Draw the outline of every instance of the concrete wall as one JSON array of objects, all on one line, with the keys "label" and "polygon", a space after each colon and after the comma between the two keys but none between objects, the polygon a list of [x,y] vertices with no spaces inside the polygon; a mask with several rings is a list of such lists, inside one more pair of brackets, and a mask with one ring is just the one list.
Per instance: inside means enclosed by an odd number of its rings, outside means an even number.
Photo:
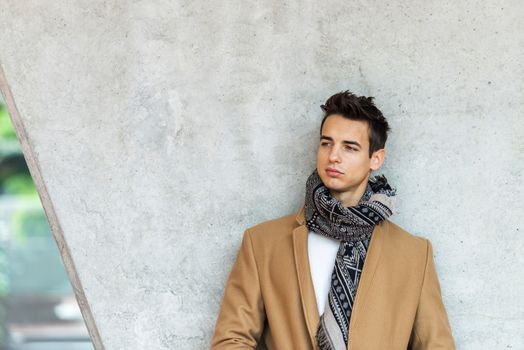
[{"label": "concrete wall", "polygon": [[349,89],[361,94],[374,96],[393,127],[383,172],[398,189],[398,213],[391,219],[411,232],[432,240],[445,302],[459,349],[516,349],[524,347],[524,239],[523,235],[524,103],[524,4],[520,1],[329,1],[275,2],[136,1],[5,1],[0,6],[0,59],[5,75],[2,87],[28,157],[74,285],[98,347],[109,349],[203,349],[209,344],[224,285],[245,227],[296,210],[303,201],[305,179],[313,169],[321,103],[334,92]]}]

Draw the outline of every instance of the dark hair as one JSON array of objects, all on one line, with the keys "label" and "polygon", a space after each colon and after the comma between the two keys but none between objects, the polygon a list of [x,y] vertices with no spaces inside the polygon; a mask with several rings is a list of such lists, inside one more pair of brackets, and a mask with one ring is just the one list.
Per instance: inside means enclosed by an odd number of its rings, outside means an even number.
[{"label": "dark hair", "polygon": [[323,125],[327,117],[333,114],[338,114],[349,119],[356,120],[368,121],[369,147],[369,158],[377,150],[384,148],[387,139],[387,135],[390,130],[389,124],[381,111],[377,108],[373,102],[374,97],[357,96],[348,90],[338,93],[328,98],[324,105],[319,106],[325,113],[320,126],[320,132],[321,134]]}]

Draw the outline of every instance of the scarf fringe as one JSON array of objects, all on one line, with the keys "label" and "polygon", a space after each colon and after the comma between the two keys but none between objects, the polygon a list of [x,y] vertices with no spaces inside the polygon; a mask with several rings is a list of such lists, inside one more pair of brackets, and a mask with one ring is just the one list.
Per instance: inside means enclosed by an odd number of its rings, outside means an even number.
[{"label": "scarf fringe", "polygon": [[324,327],[322,327],[322,321],[321,319],[316,335],[316,339],[320,350],[333,350],[329,339],[324,329]]}]

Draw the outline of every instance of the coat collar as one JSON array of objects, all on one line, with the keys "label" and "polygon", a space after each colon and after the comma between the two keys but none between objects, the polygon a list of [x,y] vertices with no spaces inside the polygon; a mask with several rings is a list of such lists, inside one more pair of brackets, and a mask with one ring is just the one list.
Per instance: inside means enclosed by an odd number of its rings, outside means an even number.
[{"label": "coat collar", "polygon": [[[293,244],[296,272],[297,272],[300,295],[302,306],[308,330],[314,349],[318,349],[316,341],[316,333],[320,318],[317,306],[315,293],[311,275],[308,253],[308,229],[305,223],[304,205],[297,212],[295,219],[299,226],[293,230]],[[365,312],[365,308],[366,296],[372,283],[382,250],[384,235],[389,227],[388,221],[384,220],[379,224],[375,226],[366,257],[362,273],[357,290],[356,297],[350,321],[349,332],[356,326],[359,317],[361,313]]]}]

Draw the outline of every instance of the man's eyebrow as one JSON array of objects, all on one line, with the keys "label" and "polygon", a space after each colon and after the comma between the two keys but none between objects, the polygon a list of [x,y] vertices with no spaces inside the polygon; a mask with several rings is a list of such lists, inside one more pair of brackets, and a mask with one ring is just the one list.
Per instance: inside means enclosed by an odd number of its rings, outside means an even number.
[{"label": "man's eyebrow", "polygon": [[[362,147],[357,141],[343,140],[342,142],[343,144],[354,145],[360,148],[362,148]],[[333,141],[333,138],[328,136],[322,135],[320,139],[322,140],[323,139],[330,141]]]}]

